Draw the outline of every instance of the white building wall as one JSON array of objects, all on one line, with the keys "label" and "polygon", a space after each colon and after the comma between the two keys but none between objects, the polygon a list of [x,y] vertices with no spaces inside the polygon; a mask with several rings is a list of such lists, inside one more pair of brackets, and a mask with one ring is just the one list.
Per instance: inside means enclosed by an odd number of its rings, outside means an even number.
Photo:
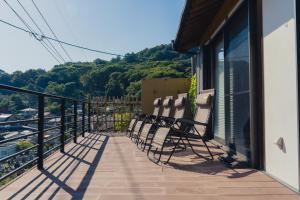
[{"label": "white building wall", "polygon": [[[299,165],[298,110],[297,79],[297,65],[296,24],[295,0],[263,0],[263,33],[264,73],[265,127],[265,160],[266,172],[286,184],[299,191]],[[275,143],[282,137],[282,150]]]}]

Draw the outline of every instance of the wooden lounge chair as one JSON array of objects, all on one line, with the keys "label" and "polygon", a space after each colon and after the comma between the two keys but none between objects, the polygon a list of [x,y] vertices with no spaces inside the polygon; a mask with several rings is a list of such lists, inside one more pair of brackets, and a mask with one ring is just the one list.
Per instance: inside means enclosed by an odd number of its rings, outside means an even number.
[{"label": "wooden lounge chair", "polygon": [[138,139],[137,144],[138,145],[140,144],[142,149],[144,151],[146,147],[152,139],[155,132],[157,128],[162,126],[167,127],[172,125],[176,119],[182,118],[186,117],[187,111],[186,107],[187,103],[187,93],[182,93],[184,94],[178,94],[178,98],[175,101],[174,106],[175,110],[174,115],[175,116],[171,117],[162,116],[158,122],[160,124],[152,123],[148,123],[146,122],[140,132],[140,135]]},{"label": "wooden lounge chair", "polygon": [[147,117],[142,120],[138,120],[131,134],[131,139],[135,141],[136,142],[138,142],[138,139],[140,135],[140,133],[145,123],[156,124],[156,122],[160,120],[161,117],[170,117],[171,111],[172,110],[173,98],[172,96],[167,96],[163,102],[163,111],[161,116],[156,116],[155,118],[151,117]]},{"label": "wooden lounge chair", "polygon": [[176,119],[174,123],[171,127],[162,127],[158,128],[154,136],[147,153],[148,157],[153,147],[154,148],[153,157],[155,157],[156,153],[159,152],[159,156],[156,162],[160,162],[161,156],[169,140],[173,142],[172,146],[172,150],[166,162],[167,164],[174,153],[176,149],[179,149],[180,142],[186,141],[191,148],[194,153],[199,156],[207,159],[207,157],[201,155],[195,151],[189,139],[198,139],[202,141],[210,156],[213,160],[213,156],[209,148],[206,143],[208,134],[208,127],[210,123],[211,118],[213,101],[214,91],[212,90],[206,90],[197,96],[196,102],[197,108],[194,118],[194,120],[191,120],[183,118]]},{"label": "wooden lounge chair", "polygon": [[132,119],[131,120],[127,130],[127,134],[130,138],[132,133],[132,132],[134,129],[138,121],[142,121],[146,118],[152,118],[150,119],[154,118],[155,119],[158,115],[159,117],[159,115],[161,108],[161,98],[156,98],[153,103],[154,108],[153,113],[153,114],[148,116],[144,114],[138,115],[137,115]]}]

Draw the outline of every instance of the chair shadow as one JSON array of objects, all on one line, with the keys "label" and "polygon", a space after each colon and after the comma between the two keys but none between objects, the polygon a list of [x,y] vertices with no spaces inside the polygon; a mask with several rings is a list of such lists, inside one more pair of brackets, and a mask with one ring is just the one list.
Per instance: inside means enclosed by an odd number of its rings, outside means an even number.
[{"label": "chair shadow", "polygon": [[[31,193],[35,192],[39,194],[34,199],[41,199],[44,194],[49,192],[50,187],[54,184],[58,186],[47,199],[53,199],[57,194],[60,189],[64,190],[67,193],[74,199],[82,199],[85,193],[96,170],[97,166],[100,161],[109,138],[108,136],[103,136],[99,134],[90,134],[66,152],[61,154],[63,155],[53,162],[43,170],[41,170],[39,175],[34,178],[7,199],[14,199],[22,192],[27,188],[30,188],[30,191],[26,192],[20,199],[24,200],[30,197]],[[82,163],[89,166],[87,173],[86,171],[87,176],[84,176],[80,182],[78,187],[75,189],[68,185],[67,182],[73,173]],[[91,163],[85,160],[86,157],[92,149],[97,152]],[[35,191],[44,184],[48,180],[52,181],[41,191],[37,192]],[[99,149],[94,147],[95,144],[101,142],[101,145]],[[44,178],[37,183],[36,182],[39,178],[44,176]],[[62,166],[68,161],[69,161],[68,165]],[[60,170],[58,174],[54,175],[58,170]],[[67,169],[69,171],[66,173]]]},{"label": "chair shadow", "polygon": [[[191,149],[188,145],[186,150],[180,149],[176,149],[173,156],[168,164],[164,164],[163,162],[167,160],[171,152],[171,149],[165,149],[162,154],[162,162],[158,163],[164,167],[171,168],[178,170],[185,171],[202,174],[211,175],[216,175],[225,176],[232,179],[245,177],[257,172],[257,170],[253,169],[249,169],[244,167],[240,168],[236,167],[230,167],[221,162],[218,158],[225,153],[225,152],[216,146],[212,145],[208,146],[211,152],[214,157],[214,160],[210,159],[210,156],[207,150],[203,147],[206,147],[201,143],[195,144],[195,142],[192,146],[197,149],[194,149],[197,153],[201,155],[201,156],[196,155]],[[189,160],[182,163],[185,158]],[[155,161],[156,157],[155,159],[151,161]]]},{"label": "chair shadow", "polygon": [[168,165],[163,166],[173,168],[177,170],[192,172],[202,174],[211,175],[215,175],[224,176],[231,179],[236,179],[244,177],[246,177],[257,172],[257,170],[253,169],[249,169],[241,171],[237,169],[233,168],[230,168],[221,163],[217,160],[213,160],[209,161],[206,160],[201,162],[192,164],[184,164],[173,162],[168,163]]}]

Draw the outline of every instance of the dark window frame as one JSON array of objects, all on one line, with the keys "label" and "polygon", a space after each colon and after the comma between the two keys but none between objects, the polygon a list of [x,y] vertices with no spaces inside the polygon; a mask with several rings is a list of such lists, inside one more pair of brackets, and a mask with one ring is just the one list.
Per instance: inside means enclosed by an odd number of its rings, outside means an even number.
[{"label": "dark window frame", "polygon": [[[249,74],[250,108],[250,137],[251,159],[251,163],[252,167],[259,169],[263,169],[265,160],[264,155],[264,115],[263,111],[264,103],[263,94],[264,96],[263,85],[263,58],[262,31],[262,0],[247,0],[240,4],[233,15],[229,17],[223,26],[216,35],[223,34],[223,38],[228,23],[235,14],[238,9],[247,3],[248,7],[249,43],[249,58],[251,70]],[[212,45],[216,37],[214,37],[208,44],[204,46],[203,51],[203,69],[209,69],[211,76],[209,76],[210,80],[206,77],[204,78],[205,74],[203,72],[203,82],[210,82],[210,88],[214,88],[214,73],[215,73],[212,53]],[[298,77],[300,77],[300,49],[298,52]],[[211,58],[209,63],[204,60],[207,55],[205,55],[208,51]],[[300,26],[300,19],[298,11],[297,13],[297,24],[299,28]],[[224,52],[226,55],[226,38],[224,38]],[[297,31],[298,38],[300,38],[300,28]],[[299,2],[297,5],[297,10],[300,10]],[[300,96],[300,83],[298,82],[299,86],[298,88]],[[300,48],[300,39],[297,42]],[[300,112],[300,100],[299,102],[299,114]],[[300,118],[299,121],[300,124]],[[299,132],[300,135],[300,129]]]}]

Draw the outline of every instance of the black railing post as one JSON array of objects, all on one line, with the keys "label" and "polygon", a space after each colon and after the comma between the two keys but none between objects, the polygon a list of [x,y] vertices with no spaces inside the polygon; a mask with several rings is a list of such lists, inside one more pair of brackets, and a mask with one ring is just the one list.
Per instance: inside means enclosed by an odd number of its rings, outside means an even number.
[{"label": "black railing post", "polygon": [[38,157],[37,166],[39,170],[43,170],[43,162],[44,144],[44,95],[42,94],[41,93],[38,97],[38,147],[37,151]]},{"label": "black railing post", "polygon": [[74,116],[73,129],[73,135],[74,139],[73,137],[74,143],[77,143],[77,101],[74,101],[74,114],[73,112]]},{"label": "black railing post", "polygon": [[85,133],[84,135],[85,131],[85,102],[83,102],[82,105],[82,137],[84,137]]},{"label": "black railing post", "polygon": [[61,106],[60,110],[61,114],[61,126],[60,130],[61,138],[60,136],[61,144],[60,150],[63,154],[64,151],[65,143],[65,100],[63,97],[61,100]]},{"label": "black railing post", "polygon": [[88,132],[91,133],[91,102],[89,98],[88,103]]}]

